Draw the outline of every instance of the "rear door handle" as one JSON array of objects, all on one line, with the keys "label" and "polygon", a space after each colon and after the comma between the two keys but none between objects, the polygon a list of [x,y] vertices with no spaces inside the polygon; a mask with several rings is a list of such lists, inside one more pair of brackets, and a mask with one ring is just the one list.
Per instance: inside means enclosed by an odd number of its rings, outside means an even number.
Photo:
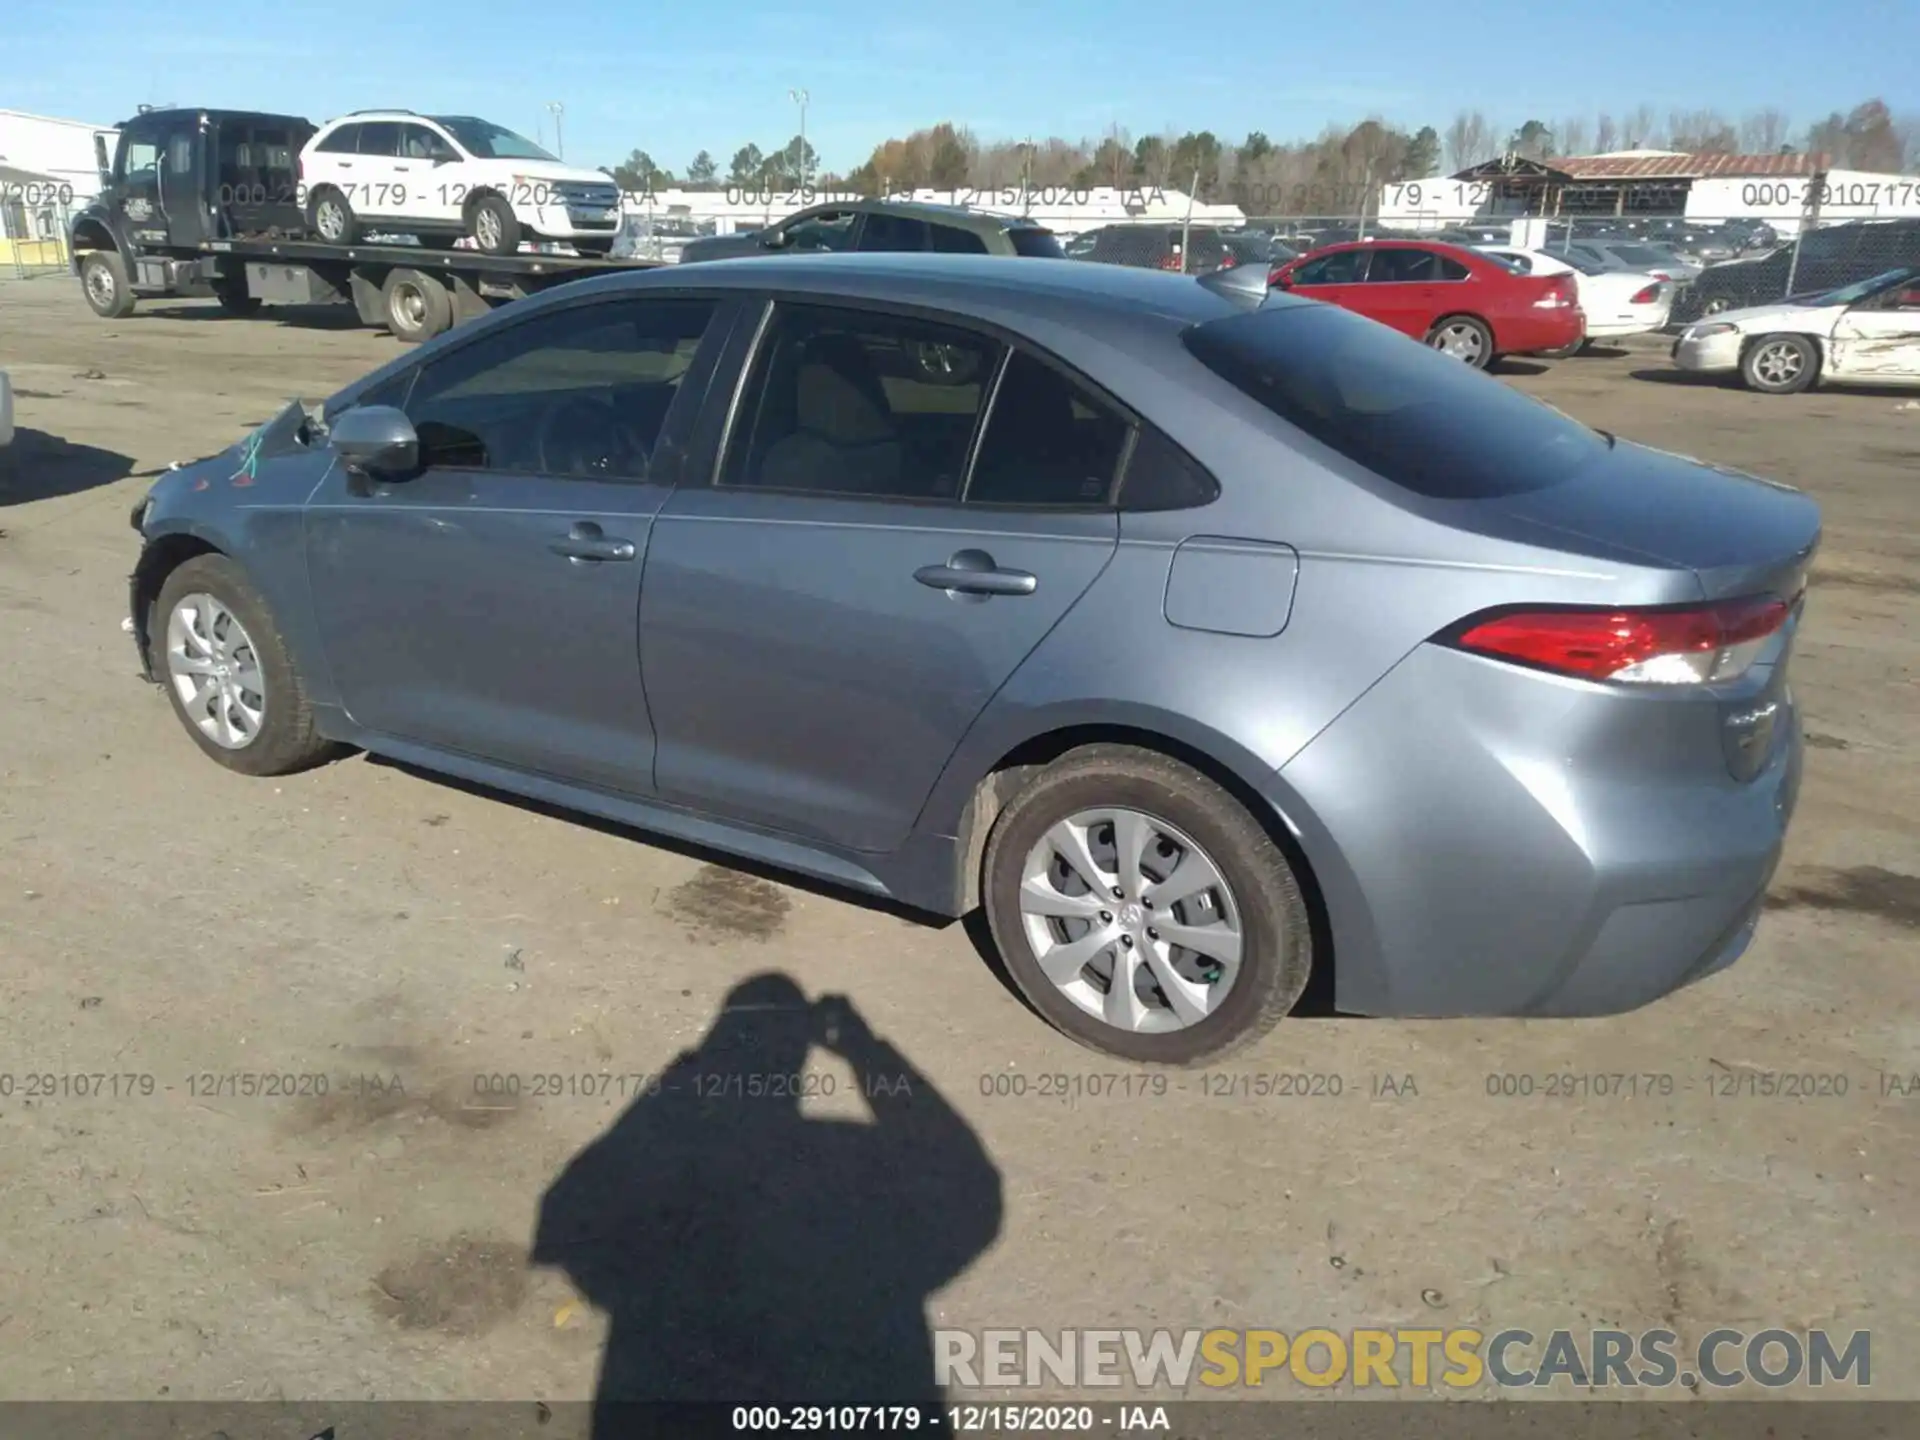
[{"label": "rear door handle", "polygon": [[634,560],[638,551],[631,540],[606,536],[598,525],[592,522],[578,522],[572,526],[567,536],[551,541],[549,548],[553,553],[566,557],[574,563]]},{"label": "rear door handle", "polygon": [[915,579],[921,584],[956,594],[987,596],[1024,596],[1033,594],[1037,588],[1037,578],[1029,572],[998,567],[990,553],[975,549],[967,549],[954,553],[946,563],[923,566],[915,572]]}]

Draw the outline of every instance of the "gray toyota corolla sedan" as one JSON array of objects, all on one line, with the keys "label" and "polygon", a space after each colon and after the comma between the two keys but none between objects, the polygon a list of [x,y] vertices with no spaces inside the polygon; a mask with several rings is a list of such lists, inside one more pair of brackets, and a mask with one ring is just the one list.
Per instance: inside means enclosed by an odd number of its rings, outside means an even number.
[{"label": "gray toyota corolla sedan", "polygon": [[1639,1006],[1730,963],[1749,942],[1796,797],[1801,739],[1786,671],[1820,521],[1802,493],[1595,432],[1370,320],[1312,301],[1125,268],[928,254],[751,259],[582,280],[450,332],[312,408],[297,404],[228,452],[166,475],[134,513],[145,542],[131,587],[139,652],[196,745],[234,771],[280,775],[354,747],[955,916],[982,905],[1008,969],[1040,1014],[1083,1043],[1140,1062],[1214,1059],[1285,1016],[1317,967],[1341,1010],[1394,1016],[1603,1014]]}]

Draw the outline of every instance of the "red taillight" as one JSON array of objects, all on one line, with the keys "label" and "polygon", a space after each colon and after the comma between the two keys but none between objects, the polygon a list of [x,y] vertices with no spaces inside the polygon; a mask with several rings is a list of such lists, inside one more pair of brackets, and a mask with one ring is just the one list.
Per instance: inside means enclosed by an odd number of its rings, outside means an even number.
[{"label": "red taillight", "polygon": [[1569,308],[1577,304],[1577,285],[1570,277],[1561,276],[1548,279],[1541,297],[1534,302],[1535,308]]},{"label": "red taillight", "polygon": [[1657,283],[1643,288],[1630,297],[1629,304],[1642,305],[1656,303],[1661,286]]},{"label": "red taillight", "polygon": [[1786,623],[1791,607],[1776,597],[1766,596],[1725,601],[1707,606],[1611,609],[1578,607],[1498,613],[1457,627],[1449,642],[1468,651],[1583,678],[1645,684],[1702,684],[1733,679],[1748,669],[1766,641]]},{"label": "red taillight", "polygon": [[1159,262],[1159,268],[1170,271],[1183,271],[1182,258],[1176,253],[1162,258]]},{"label": "red taillight", "polygon": [[1671,281],[1673,277],[1669,274],[1665,272],[1648,272],[1654,275],[1656,279],[1665,282]]}]

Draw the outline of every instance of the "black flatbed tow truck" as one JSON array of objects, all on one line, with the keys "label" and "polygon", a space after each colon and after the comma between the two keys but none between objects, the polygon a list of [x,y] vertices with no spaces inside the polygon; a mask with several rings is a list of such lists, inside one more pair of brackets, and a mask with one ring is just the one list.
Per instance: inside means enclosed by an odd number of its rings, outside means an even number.
[{"label": "black flatbed tow truck", "polygon": [[101,194],[75,217],[70,231],[72,264],[94,313],[114,320],[132,313],[139,297],[213,297],[232,315],[251,315],[265,305],[352,305],[363,323],[385,328],[402,341],[417,343],[512,300],[582,277],[653,266],[659,262],[523,251],[504,255],[415,244],[329,245],[310,235],[299,203],[297,154],[316,128],[302,117],[203,109],[145,111],[121,126],[114,156],[97,151],[103,182]]}]

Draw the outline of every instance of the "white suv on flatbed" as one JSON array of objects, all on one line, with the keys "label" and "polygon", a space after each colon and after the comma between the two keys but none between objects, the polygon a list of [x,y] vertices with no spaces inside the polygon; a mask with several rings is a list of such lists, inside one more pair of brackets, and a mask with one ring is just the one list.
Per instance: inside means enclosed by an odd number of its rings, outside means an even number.
[{"label": "white suv on flatbed", "polygon": [[300,178],[308,227],[327,244],[349,245],[366,234],[412,234],[423,244],[445,249],[464,236],[486,254],[512,254],[523,240],[564,240],[585,254],[607,255],[621,228],[619,189],[604,173],[566,165],[529,140],[484,119],[468,116],[427,116],[396,110],[358,112],[323,124],[300,152]]}]

